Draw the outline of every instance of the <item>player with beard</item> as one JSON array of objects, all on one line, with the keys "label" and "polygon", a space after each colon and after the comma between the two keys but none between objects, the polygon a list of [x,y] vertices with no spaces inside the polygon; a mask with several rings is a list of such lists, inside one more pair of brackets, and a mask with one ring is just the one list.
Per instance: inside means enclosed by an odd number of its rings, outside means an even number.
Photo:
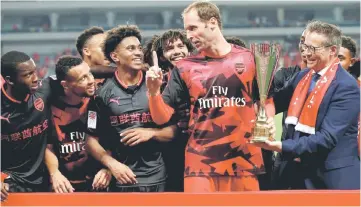
[{"label": "player with beard", "polygon": [[[158,124],[163,124],[168,122],[174,112],[174,108],[183,101],[189,101],[191,105],[191,113],[190,126],[191,134],[186,148],[185,159],[184,187],[186,192],[205,192],[259,190],[257,175],[264,172],[261,150],[247,144],[251,136],[255,115],[253,103],[254,96],[252,87],[255,79],[255,69],[254,56],[249,50],[227,43],[221,31],[222,26],[220,14],[218,7],[210,2],[194,2],[184,10],[183,14],[185,30],[189,39],[199,52],[199,54],[187,57],[177,63],[177,67],[172,70],[171,78],[162,95],[160,93],[160,87],[162,83],[162,71],[156,64],[147,71],[147,85],[149,92],[149,104],[153,120]],[[268,126],[272,133],[274,132],[274,124],[271,117],[268,121]],[[155,53],[153,62],[157,64],[157,57]]]},{"label": "player with beard", "polygon": [[12,51],[3,55],[1,59],[1,74],[5,81],[2,85],[1,114],[1,120],[2,132],[1,136],[2,142],[2,190],[1,197],[2,201],[7,198],[9,192],[39,192],[48,190],[45,176],[45,166],[43,162],[44,158],[47,141],[47,136],[51,136],[51,118],[50,105],[53,100],[53,97],[63,93],[61,87],[53,77],[48,77],[40,82],[36,73],[36,66],[33,60],[27,54],[17,51]]},{"label": "player with beard", "polygon": [[175,67],[176,63],[186,57],[193,52],[194,48],[191,43],[187,40],[186,35],[183,31],[179,30],[175,30],[171,29],[163,33],[153,44],[152,51],[156,51],[158,57],[158,63],[162,68],[164,73],[170,71]]},{"label": "player with beard", "polygon": [[[78,52],[84,61],[88,64],[90,68],[94,68],[97,66],[107,66],[111,63],[106,59],[102,51],[102,45],[106,36],[106,32],[100,27],[91,27],[91,28],[84,30],[78,37],[76,41],[76,47]],[[101,83],[105,79],[96,79],[97,84]]]},{"label": "player with beard", "polygon": [[[189,104],[185,103],[179,105],[177,110],[178,128],[183,132],[178,134],[171,142],[167,143],[167,146],[164,152],[164,158],[168,174],[166,190],[173,192],[183,192],[184,190],[183,182],[184,176],[184,152],[187,141],[189,137],[188,131],[189,113]],[[169,80],[171,70],[175,67],[176,63],[182,59],[188,56],[188,54],[193,52],[194,48],[190,42],[187,39],[182,30],[168,30],[159,37],[153,44],[152,51],[156,51],[158,57],[158,63],[163,69],[163,83],[161,89],[162,92]],[[152,60],[150,64],[154,64]]]},{"label": "player with beard", "polygon": [[[96,92],[95,99],[91,104],[88,111],[88,129],[91,134],[88,138],[86,144],[88,149],[93,156],[111,171],[117,182],[111,184],[110,191],[117,192],[161,192],[165,190],[166,171],[161,150],[163,141],[168,141],[174,137],[176,126],[171,126],[160,129],[151,118],[148,105],[147,90],[145,83],[145,75],[143,69],[144,65],[142,48],[140,44],[141,38],[140,32],[136,26],[120,26],[108,32],[103,49],[105,56],[110,60],[117,65],[117,70],[112,78],[108,79]],[[112,154],[108,154],[104,149],[108,149]]]},{"label": "player with beard", "polygon": [[[158,65],[162,68],[163,78],[163,82],[161,86],[161,91],[162,93],[169,80],[172,69],[176,67],[177,62],[188,56],[189,54],[193,53],[195,49],[188,39],[183,31],[179,30],[169,30],[164,33],[155,41],[151,50],[156,52],[158,59]],[[189,109],[189,103],[183,103],[178,106],[177,111],[179,120],[178,125],[184,135],[188,133]],[[153,59],[150,63],[153,64]]]},{"label": "player with beard", "polygon": [[40,82],[36,72],[36,66],[34,62],[27,54],[17,51],[12,51],[5,54],[1,57],[1,75],[6,79],[1,89],[1,152],[2,156],[1,161],[1,201],[5,200],[10,192],[39,192],[46,191],[47,182],[44,177],[45,171],[45,166],[43,162],[47,141],[47,137],[51,135],[51,115],[50,111],[51,87],[51,77]]},{"label": "player with beard", "polygon": [[56,64],[56,74],[58,82],[64,89],[64,96],[60,96],[52,105],[53,121],[56,133],[51,138],[48,142],[49,143],[45,154],[45,161],[51,178],[52,188],[56,193],[70,193],[74,191],[79,192],[83,192],[107,188],[111,178],[111,174],[106,169],[102,169],[97,173],[99,166],[93,158],[89,156],[85,149],[86,127],[86,113],[90,97],[94,96],[95,88],[94,78],[87,63],[80,58],[69,56],[65,56],[60,58]]}]

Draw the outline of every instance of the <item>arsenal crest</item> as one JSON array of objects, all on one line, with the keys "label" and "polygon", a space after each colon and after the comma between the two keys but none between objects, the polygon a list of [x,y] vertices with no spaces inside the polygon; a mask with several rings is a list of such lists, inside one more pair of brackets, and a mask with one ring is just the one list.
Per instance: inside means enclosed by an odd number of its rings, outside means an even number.
[{"label": "arsenal crest", "polygon": [[39,111],[43,111],[44,107],[44,103],[42,99],[41,98],[37,98],[34,102],[34,106],[36,110],[37,109]]},{"label": "arsenal crest", "polygon": [[238,74],[242,74],[245,70],[245,65],[242,63],[236,63],[235,65],[235,69]]}]

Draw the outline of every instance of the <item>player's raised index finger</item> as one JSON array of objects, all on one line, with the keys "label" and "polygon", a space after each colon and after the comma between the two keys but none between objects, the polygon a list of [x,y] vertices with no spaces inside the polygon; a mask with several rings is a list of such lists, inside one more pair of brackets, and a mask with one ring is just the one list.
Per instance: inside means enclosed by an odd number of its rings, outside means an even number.
[{"label": "player's raised index finger", "polygon": [[152,52],[153,66],[159,67],[158,66],[158,59],[156,51],[154,51]]}]

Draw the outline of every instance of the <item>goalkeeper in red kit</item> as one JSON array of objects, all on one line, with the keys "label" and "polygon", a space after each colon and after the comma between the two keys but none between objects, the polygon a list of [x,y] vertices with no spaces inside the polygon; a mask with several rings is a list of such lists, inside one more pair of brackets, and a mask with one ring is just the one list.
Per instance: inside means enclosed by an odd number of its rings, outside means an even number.
[{"label": "goalkeeper in red kit", "polygon": [[[184,23],[188,38],[196,48],[199,53],[180,60],[172,71],[170,79],[162,94],[160,94],[160,87],[162,83],[162,73],[157,64],[157,57],[154,51],[154,65],[147,73],[147,84],[149,95],[149,106],[153,120],[158,124],[163,124],[169,121],[176,107],[184,101],[188,101],[190,105],[191,116],[189,126],[191,133],[185,152],[184,192],[246,191],[251,190],[259,190],[257,175],[264,173],[264,167],[261,150],[251,145],[247,144],[252,136],[252,130],[256,117],[253,103],[255,99],[253,87],[256,73],[253,53],[244,48],[227,43],[221,32],[222,24],[218,6],[208,2],[195,2],[188,6],[183,13]],[[273,118],[269,118],[268,123],[271,133],[275,132]]]}]

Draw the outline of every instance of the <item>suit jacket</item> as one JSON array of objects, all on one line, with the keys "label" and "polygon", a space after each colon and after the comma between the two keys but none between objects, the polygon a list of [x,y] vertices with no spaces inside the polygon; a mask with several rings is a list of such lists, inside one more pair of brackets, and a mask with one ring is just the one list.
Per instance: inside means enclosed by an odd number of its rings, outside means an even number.
[{"label": "suit jacket", "polygon": [[[315,129],[316,133],[312,135],[296,131],[293,124],[288,126],[286,138],[282,143],[282,153],[290,164],[295,157],[300,157],[303,170],[299,171],[304,182],[306,188],[311,189],[360,189],[360,161],[358,155],[357,132],[358,117],[360,110],[360,92],[356,80],[345,70],[339,64],[339,68],[327,91],[324,96],[318,111]],[[308,73],[310,69],[304,69],[297,74],[294,78],[287,82],[283,88],[279,90],[275,90],[274,99],[277,113],[282,112],[287,110],[294,91],[300,80]]]}]

